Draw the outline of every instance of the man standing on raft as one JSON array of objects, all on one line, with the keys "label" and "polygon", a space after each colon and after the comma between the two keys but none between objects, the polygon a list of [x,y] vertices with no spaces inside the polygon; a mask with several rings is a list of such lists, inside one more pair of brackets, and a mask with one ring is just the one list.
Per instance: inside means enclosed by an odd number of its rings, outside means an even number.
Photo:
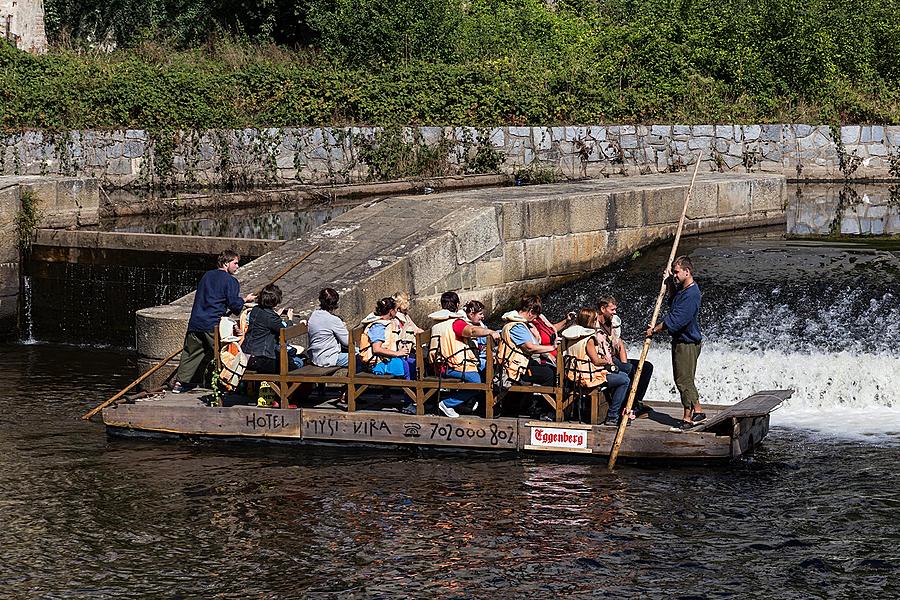
[{"label": "man standing on raft", "polygon": [[181,393],[193,388],[196,373],[212,359],[214,354],[214,330],[222,316],[226,315],[228,310],[238,315],[246,302],[255,301],[256,294],[249,294],[243,298],[239,295],[240,287],[234,275],[239,266],[240,256],[230,248],[220,254],[217,261],[218,268],[206,272],[202,277],[197,288],[175,382],[172,389],[172,393]]},{"label": "man standing on raft", "polygon": [[699,395],[695,383],[695,374],[702,341],[698,320],[701,298],[699,287],[693,278],[693,266],[689,257],[683,255],[676,258],[672,264],[672,276],[666,278],[669,286],[669,310],[664,320],[645,332],[648,337],[665,330],[669,331],[672,337],[672,362],[675,384],[680,394],[683,407],[683,418],[678,427],[683,430],[689,429],[706,418],[699,401]]}]

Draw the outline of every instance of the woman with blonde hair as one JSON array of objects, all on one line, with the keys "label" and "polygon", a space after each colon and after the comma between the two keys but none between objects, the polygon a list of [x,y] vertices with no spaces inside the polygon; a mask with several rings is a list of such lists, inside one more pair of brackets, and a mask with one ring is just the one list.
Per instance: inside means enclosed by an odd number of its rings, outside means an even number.
[{"label": "woman with blonde hair", "polygon": [[396,313],[394,319],[396,329],[400,332],[399,345],[410,348],[410,353],[405,359],[409,365],[407,370],[412,378],[415,378],[415,352],[414,348],[417,334],[424,330],[417,326],[408,313],[410,306],[410,295],[404,291],[398,291],[392,296],[396,303]]},{"label": "woman with blonde hair", "polygon": [[589,308],[582,308],[578,313],[574,324],[563,330],[560,334],[568,341],[567,355],[566,376],[571,380],[586,388],[600,387],[609,391],[610,397],[610,405],[604,425],[618,426],[622,411],[630,385],[630,378],[617,368],[608,352],[598,338],[597,331],[599,316],[596,310]]}]

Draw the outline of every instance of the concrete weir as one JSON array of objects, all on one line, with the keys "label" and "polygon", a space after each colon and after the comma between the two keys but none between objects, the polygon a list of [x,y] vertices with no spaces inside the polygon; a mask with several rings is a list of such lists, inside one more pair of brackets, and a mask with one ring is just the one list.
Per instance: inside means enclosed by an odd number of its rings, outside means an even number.
[{"label": "concrete weir", "polygon": [[[424,315],[435,308],[438,295],[447,290],[457,290],[463,299],[478,298],[492,311],[504,307],[525,290],[542,291],[617,261],[638,249],[674,235],[690,179],[689,172],[615,179],[591,180],[549,185],[461,191],[423,196],[390,197],[355,208],[301,238],[293,240],[243,267],[237,274],[244,291],[257,290],[317,243],[321,249],[278,282],[285,294],[284,306],[293,306],[303,316],[317,306],[317,294],[323,286],[335,287],[341,294],[340,315],[353,326],[373,308],[377,299],[404,289],[414,295],[413,317],[425,325]],[[698,175],[685,229],[686,235],[785,222],[786,183],[782,175],[709,173]],[[170,304],[137,311],[136,344],[143,367],[165,357],[181,346],[193,298],[192,293]]]}]

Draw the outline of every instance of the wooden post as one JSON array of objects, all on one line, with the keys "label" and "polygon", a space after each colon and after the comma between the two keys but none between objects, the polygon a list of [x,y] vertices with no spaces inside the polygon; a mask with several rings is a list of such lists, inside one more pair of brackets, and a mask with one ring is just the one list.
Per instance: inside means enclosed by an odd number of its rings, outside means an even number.
[{"label": "wooden post", "polygon": [[[669,272],[674,261],[682,232],[688,206],[702,157],[702,151],[698,154],[695,168],[690,185],[687,191],[681,215],[672,247],[661,283],[659,292],[649,328],[655,328],[667,287],[665,274]],[[642,371],[650,346],[652,338],[648,336],[645,339],[639,361],[632,378],[630,390],[624,410],[625,415],[629,413],[633,404]],[[628,422],[627,416],[620,416],[618,428],[610,454],[608,464],[608,470],[613,470]]]},{"label": "wooden post", "polygon": [[485,379],[486,386],[485,393],[485,419],[492,419],[494,416],[493,371],[493,340],[491,336],[486,336],[486,356]]},{"label": "wooden post", "polygon": [[426,332],[422,332],[415,335],[415,354],[416,360],[417,380],[420,384],[417,389],[416,394],[416,415],[421,416],[425,415],[424,402],[424,385],[421,384],[425,377],[425,367],[423,347],[423,341],[427,335],[430,342],[430,333]]},{"label": "wooden post", "polygon": [[556,383],[554,393],[555,409],[555,422],[562,422],[564,419],[564,410],[563,403],[564,397],[563,354],[561,349],[557,352],[556,363]]},{"label": "wooden post", "polygon": [[348,412],[356,412],[356,388],[355,383],[357,362],[356,358],[355,330],[351,329],[348,336],[348,373],[347,394]]}]

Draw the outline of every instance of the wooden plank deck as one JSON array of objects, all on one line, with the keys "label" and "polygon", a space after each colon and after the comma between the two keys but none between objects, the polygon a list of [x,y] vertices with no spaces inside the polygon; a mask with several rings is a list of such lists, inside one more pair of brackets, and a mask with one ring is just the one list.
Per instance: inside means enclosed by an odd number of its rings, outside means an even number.
[{"label": "wooden plank deck", "polygon": [[[608,456],[617,429],[611,427],[568,422],[551,423],[511,417],[490,419],[468,416],[452,419],[439,415],[405,415],[390,406],[373,406],[352,412],[337,410],[328,401],[312,407],[285,410],[244,404],[211,409],[202,399],[208,391],[203,390],[177,395],[169,393],[108,407],[103,413],[104,422],[112,433],[151,433],[209,437],[274,439],[298,443],[323,443],[378,445],[412,445],[493,451],[566,452]],[[619,456],[635,459],[726,459],[743,455],[759,443],[768,431],[768,412],[791,393],[783,391],[759,392],[734,406],[706,406],[706,425],[687,432],[673,429],[681,417],[682,405],[675,403],[647,402],[652,409],[649,418],[636,420],[629,426]],[[562,440],[562,446],[542,445],[541,440]]]},{"label": "wooden plank deck", "polygon": [[708,412],[706,420],[691,431],[715,431],[724,423],[735,418],[761,417],[767,415],[778,406],[792,395],[792,390],[768,390],[758,392],[741,401],[714,414]]}]

